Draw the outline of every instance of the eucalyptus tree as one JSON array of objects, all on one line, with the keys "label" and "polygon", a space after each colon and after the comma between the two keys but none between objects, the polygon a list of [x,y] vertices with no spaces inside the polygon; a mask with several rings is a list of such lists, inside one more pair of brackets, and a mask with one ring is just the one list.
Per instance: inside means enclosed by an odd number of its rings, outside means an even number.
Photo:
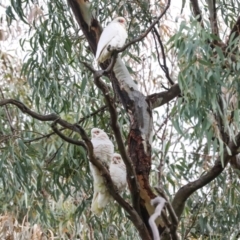
[{"label": "eucalyptus tree", "polygon": [[[166,199],[164,211],[155,222],[161,239],[198,239],[202,237],[216,239],[237,239],[239,232],[239,169],[238,150],[240,143],[238,98],[239,82],[239,53],[238,48],[240,20],[238,15],[240,4],[236,1],[182,1],[178,12],[170,1],[90,1],[85,0],[51,1],[11,1],[9,6],[4,6],[8,28],[17,23],[25,32],[19,42],[23,59],[21,65],[21,76],[16,76],[17,69],[2,59],[1,110],[1,213],[13,213],[19,222],[26,218],[31,224],[38,223],[46,237],[57,236],[67,239],[153,239],[152,229],[149,225],[149,219],[156,209],[150,202],[159,195]],[[89,132],[94,126],[104,129],[109,135],[127,168],[128,189],[122,196],[117,192],[107,169],[94,155]],[[97,66],[94,57],[103,27],[116,16],[124,16],[128,22],[128,39],[124,47],[113,52],[111,59]],[[99,218],[90,213],[92,194],[92,177],[89,170],[89,161],[101,171],[113,200]]]}]

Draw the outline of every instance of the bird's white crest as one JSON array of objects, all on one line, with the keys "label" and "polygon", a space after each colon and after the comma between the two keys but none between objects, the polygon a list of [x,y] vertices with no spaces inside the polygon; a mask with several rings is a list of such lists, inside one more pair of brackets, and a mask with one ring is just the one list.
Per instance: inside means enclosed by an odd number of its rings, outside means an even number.
[{"label": "bird's white crest", "polygon": [[103,31],[100,37],[97,48],[96,56],[97,62],[101,63],[105,61],[111,57],[111,51],[123,47],[127,38],[126,24],[126,20],[122,17],[117,17],[109,24],[107,26]]}]

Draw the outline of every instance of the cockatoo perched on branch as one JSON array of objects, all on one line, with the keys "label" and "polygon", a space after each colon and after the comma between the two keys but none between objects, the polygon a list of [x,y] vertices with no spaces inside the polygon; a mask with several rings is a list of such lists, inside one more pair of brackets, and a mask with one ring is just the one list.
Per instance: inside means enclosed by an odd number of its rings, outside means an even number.
[{"label": "cockatoo perched on branch", "polygon": [[124,163],[120,154],[116,153],[114,153],[111,162],[110,167],[109,169],[111,178],[114,184],[117,188],[119,192],[121,192],[125,189],[127,184],[126,167]]},{"label": "cockatoo perched on branch", "polygon": [[[109,167],[114,151],[114,147],[112,142],[109,139],[108,135],[102,130],[97,128],[93,128],[91,131],[91,135],[92,137],[91,141],[93,145],[94,151],[95,156],[107,167]],[[90,163],[90,169],[92,173],[93,177],[94,184],[93,187],[94,187],[94,191],[92,203],[91,208],[92,212],[97,215],[101,214],[102,211],[109,201],[110,195],[105,185],[105,182],[100,171],[94,165]]]},{"label": "cockatoo perched on branch", "polygon": [[92,137],[91,141],[93,145],[94,151],[95,156],[101,160],[105,165],[109,166],[110,162],[111,162],[112,156],[114,152],[114,148],[113,144],[110,140],[107,134],[102,130],[97,128],[93,128],[91,131],[91,137]]},{"label": "cockatoo perched on branch", "polygon": [[[104,180],[99,171],[92,165],[93,168],[90,168],[94,171],[91,171],[95,174],[94,177],[94,194],[92,203],[92,207],[91,209],[94,214],[99,215],[100,215],[106,205],[114,199],[112,197],[106,188]],[[110,175],[114,185],[117,187],[117,191],[120,193],[121,192],[126,188],[127,182],[126,167],[124,163],[120,154],[114,153],[109,167]]]},{"label": "cockatoo perched on branch", "polygon": [[126,24],[126,20],[122,17],[117,17],[104,29],[100,37],[97,48],[96,57],[96,58],[99,64],[105,61],[111,57],[111,54],[113,50],[123,47],[125,43],[127,37]]}]

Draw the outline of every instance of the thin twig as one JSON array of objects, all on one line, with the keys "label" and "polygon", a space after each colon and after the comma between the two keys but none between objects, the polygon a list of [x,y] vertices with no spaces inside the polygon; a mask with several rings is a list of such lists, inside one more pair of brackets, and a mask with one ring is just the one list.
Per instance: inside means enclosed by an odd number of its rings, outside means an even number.
[{"label": "thin twig", "polygon": [[163,64],[161,64],[159,56],[159,52],[157,47],[157,43],[155,37],[154,38],[155,43],[158,57],[158,61],[160,66],[164,72],[166,77],[171,85],[174,85],[174,81],[172,80],[170,76],[168,67],[167,67],[165,51],[163,45],[162,40],[161,42],[161,38],[158,32],[154,26],[153,30],[153,34],[154,32],[153,37],[154,35],[155,34],[158,40],[158,42],[160,46],[162,54]]},{"label": "thin twig", "polygon": [[[51,133],[44,135],[40,137],[35,138],[30,140],[24,140],[24,143],[29,143],[37,141],[45,138],[49,138],[51,136],[55,134],[55,132],[51,132]],[[60,128],[60,131],[65,129],[66,128],[62,128],[61,130]]]},{"label": "thin twig", "polygon": [[62,143],[55,152],[54,154],[53,154],[47,159],[45,161],[47,165],[51,163],[58,153],[62,147],[63,145],[63,143]]},{"label": "thin twig", "polygon": [[60,132],[56,126],[56,124],[58,120],[58,119],[52,123],[51,126],[54,132],[64,140],[65,140],[65,141],[78,146],[82,146],[86,151],[87,149],[86,144],[82,141],[76,140],[72,138],[65,136],[61,131]]},{"label": "thin twig", "polygon": [[98,114],[99,113],[103,112],[104,111],[109,107],[105,105],[101,107],[95,111],[89,114],[82,118],[78,121],[79,124],[83,122],[87,119]]}]

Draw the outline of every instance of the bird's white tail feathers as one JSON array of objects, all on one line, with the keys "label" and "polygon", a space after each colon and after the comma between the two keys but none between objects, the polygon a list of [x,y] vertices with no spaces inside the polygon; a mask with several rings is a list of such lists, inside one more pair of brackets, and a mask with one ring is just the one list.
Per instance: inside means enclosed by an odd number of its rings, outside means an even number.
[{"label": "bird's white tail feathers", "polygon": [[102,212],[103,210],[110,201],[111,200],[111,196],[108,191],[106,187],[103,182],[102,184],[94,184],[94,193],[91,208],[91,210],[94,214],[99,216]]},{"label": "bird's white tail feathers", "polygon": [[91,210],[94,214],[99,216],[102,212],[103,210],[109,202],[111,198],[111,197],[105,184],[104,178],[101,176],[100,172],[94,165],[90,164],[90,167],[93,174],[94,180],[93,188],[94,188],[93,200],[92,201]]}]

